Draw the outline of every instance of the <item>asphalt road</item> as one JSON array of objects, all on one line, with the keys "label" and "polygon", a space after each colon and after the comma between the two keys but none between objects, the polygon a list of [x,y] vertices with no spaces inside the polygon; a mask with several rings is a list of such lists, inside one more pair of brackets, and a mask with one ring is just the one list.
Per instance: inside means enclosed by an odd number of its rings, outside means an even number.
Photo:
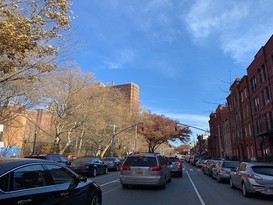
[{"label": "asphalt road", "polygon": [[162,189],[153,187],[132,187],[128,189],[123,189],[119,181],[119,172],[110,172],[106,175],[102,175],[92,178],[91,179],[100,184],[103,192],[103,205],[183,205],[237,205],[273,205],[273,197],[257,196],[250,198],[243,197],[241,191],[237,189],[231,189],[228,183],[219,183],[206,175],[198,168],[185,163],[184,168],[184,174],[183,178],[173,177],[171,182],[167,184],[166,189]]}]

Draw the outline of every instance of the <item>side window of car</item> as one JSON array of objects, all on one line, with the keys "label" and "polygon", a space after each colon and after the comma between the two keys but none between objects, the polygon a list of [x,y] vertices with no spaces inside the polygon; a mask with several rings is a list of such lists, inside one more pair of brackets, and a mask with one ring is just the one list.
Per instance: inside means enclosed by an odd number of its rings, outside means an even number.
[{"label": "side window of car", "polygon": [[47,185],[46,180],[46,173],[44,169],[41,165],[31,165],[16,170],[11,173],[10,175],[11,187],[8,189],[11,191],[19,190],[23,189],[34,188],[45,186]]},{"label": "side window of car", "polygon": [[45,165],[47,170],[48,170],[53,180],[54,184],[62,184],[67,183],[74,184],[76,180],[76,176],[74,175],[69,171],[63,167],[61,166],[50,164],[46,164],[48,165]]},{"label": "side window of car", "polygon": [[11,186],[9,186],[14,184],[11,182],[11,178],[12,179],[14,178],[10,177],[11,174],[9,173],[7,174],[3,175],[5,176],[0,177],[0,189],[5,192],[11,191],[10,190]]}]

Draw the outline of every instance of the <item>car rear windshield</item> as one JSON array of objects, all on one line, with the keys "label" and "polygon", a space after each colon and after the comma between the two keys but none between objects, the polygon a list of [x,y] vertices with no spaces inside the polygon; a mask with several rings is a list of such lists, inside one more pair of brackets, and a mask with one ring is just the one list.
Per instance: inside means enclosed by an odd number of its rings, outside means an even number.
[{"label": "car rear windshield", "polygon": [[150,166],[157,166],[157,162],[156,157],[138,156],[131,156],[133,157],[129,157],[125,160],[124,165],[125,166],[143,166],[141,167]]},{"label": "car rear windshield", "polygon": [[255,173],[262,174],[266,175],[273,176],[273,166],[253,166],[252,169]]},{"label": "car rear windshield", "polygon": [[169,160],[168,158],[169,162],[177,162],[181,161],[177,158],[169,158]]}]

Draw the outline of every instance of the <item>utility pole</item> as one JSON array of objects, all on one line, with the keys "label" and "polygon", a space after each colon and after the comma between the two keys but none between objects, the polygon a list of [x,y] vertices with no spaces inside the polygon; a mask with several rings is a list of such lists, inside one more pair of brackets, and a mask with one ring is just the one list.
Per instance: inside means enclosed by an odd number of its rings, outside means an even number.
[{"label": "utility pole", "polygon": [[34,135],[34,139],[33,143],[32,154],[36,153],[35,152],[36,143],[37,135],[37,130],[35,127]]}]

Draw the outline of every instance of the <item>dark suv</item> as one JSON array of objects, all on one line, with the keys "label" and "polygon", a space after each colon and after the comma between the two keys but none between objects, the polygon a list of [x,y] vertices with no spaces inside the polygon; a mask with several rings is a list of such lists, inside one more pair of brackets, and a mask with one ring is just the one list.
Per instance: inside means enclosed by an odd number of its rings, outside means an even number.
[{"label": "dark suv", "polygon": [[25,158],[31,158],[42,159],[54,161],[65,165],[69,167],[71,164],[71,163],[65,156],[58,154],[41,154],[39,155],[33,155],[25,156]]},{"label": "dark suv", "polygon": [[178,175],[180,177],[184,176],[183,175],[183,166],[182,162],[179,158],[175,157],[169,157],[168,160],[170,167],[171,173],[174,174]]}]

